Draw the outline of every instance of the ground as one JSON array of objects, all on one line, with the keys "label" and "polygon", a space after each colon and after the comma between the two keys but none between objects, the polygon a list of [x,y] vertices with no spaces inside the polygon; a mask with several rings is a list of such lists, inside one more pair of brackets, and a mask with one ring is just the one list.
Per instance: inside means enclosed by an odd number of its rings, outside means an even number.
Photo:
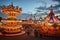
[{"label": "ground", "polygon": [[33,36],[23,35],[19,35],[21,36],[14,36],[12,37],[0,36],[0,40],[60,40],[60,37],[43,37],[41,38],[37,37],[37,38]]}]

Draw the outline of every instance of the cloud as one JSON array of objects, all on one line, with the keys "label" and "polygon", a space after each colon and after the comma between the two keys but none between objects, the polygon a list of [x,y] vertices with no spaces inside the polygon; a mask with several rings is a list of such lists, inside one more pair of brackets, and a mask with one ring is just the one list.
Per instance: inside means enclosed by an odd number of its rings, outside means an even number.
[{"label": "cloud", "polygon": [[41,7],[41,6],[35,9],[45,10],[45,7]]},{"label": "cloud", "polygon": [[[45,8],[47,7],[40,7],[36,8],[37,10],[37,12],[41,12],[49,10],[51,7],[50,5],[49,7]],[[58,11],[59,13],[60,9],[60,4],[53,6],[52,4],[54,11]]]},{"label": "cloud", "polygon": [[1,11],[2,5],[1,7],[0,5],[0,13]]},{"label": "cloud", "polygon": [[60,13],[60,0],[52,0],[58,2],[59,4],[54,6],[54,9],[58,10],[56,12],[56,13]]},{"label": "cloud", "polygon": [[24,20],[31,15],[27,13],[22,13],[22,14],[17,16],[17,19],[21,19]]},{"label": "cloud", "polygon": [[[45,7],[41,6],[36,8],[35,8],[37,12],[36,11],[36,16],[38,19],[41,15],[44,19],[49,13],[49,9],[50,11],[51,6],[47,7],[43,6]],[[59,14],[60,13],[60,9],[58,8],[60,8],[60,4],[58,4],[54,6],[52,4],[54,11],[54,12],[57,16],[57,12]]]},{"label": "cloud", "polygon": [[54,1],[58,1],[59,3],[60,0],[51,0]]},{"label": "cloud", "polygon": [[51,0],[59,3],[60,3],[60,0]]}]

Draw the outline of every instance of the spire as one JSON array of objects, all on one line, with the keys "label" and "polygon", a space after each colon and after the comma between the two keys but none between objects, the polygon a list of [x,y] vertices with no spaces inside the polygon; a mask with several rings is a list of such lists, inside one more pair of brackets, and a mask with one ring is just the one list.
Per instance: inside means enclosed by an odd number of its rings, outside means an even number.
[{"label": "spire", "polygon": [[53,13],[53,8],[51,4],[50,13]]},{"label": "spire", "polygon": [[11,2],[12,7],[13,6],[13,2]]},{"label": "spire", "polygon": [[51,7],[52,9],[52,4]]}]

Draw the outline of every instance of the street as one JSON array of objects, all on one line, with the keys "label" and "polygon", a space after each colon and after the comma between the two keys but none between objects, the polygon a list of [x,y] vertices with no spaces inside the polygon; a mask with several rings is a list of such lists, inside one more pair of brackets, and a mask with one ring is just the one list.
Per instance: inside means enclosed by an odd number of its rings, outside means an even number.
[{"label": "street", "polygon": [[19,36],[10,36],[12,37],[4,36],[0,36],[0,40],[60,40],[60,38],[58,37],[42,37],[42,38],[31,36],[25,35],[21,35]]}]

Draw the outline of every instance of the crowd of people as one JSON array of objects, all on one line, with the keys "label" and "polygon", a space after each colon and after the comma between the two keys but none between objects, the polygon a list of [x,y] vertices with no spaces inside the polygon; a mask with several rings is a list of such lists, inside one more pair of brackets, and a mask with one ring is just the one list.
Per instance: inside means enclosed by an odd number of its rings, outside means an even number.
[{"label": "crowd of people", "polygon": [[39,37],[43,37],[42,36],[39,32],[39,31],[35,29],[31,31],[30,30],[26,30],[28,31],[26,32],[27,36],[33,36],[37,38]]}]

